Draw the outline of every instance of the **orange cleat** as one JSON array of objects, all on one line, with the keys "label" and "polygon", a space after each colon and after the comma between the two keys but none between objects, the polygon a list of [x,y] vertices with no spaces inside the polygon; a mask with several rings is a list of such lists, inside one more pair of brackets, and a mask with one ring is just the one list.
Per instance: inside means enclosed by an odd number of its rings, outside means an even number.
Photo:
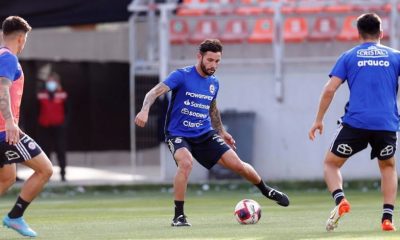
[{"label": "orange cleat", "polygon": [[342,199],[342,200],[331,212],[330,216],[327,221],[326,224],[326,230],[328,231],[332,231],[336,228],[338,227],[338,222],[341,217],[346,213],[350,212],[350,208],[351,208],[350,204],[346,199]]},{"label": "orange cleat", "polygon": [[382,230],[385,231],[396,231],[396,229],[394,225],[389,219],[386,219],[382,222],[381,227],[382,225]]}]

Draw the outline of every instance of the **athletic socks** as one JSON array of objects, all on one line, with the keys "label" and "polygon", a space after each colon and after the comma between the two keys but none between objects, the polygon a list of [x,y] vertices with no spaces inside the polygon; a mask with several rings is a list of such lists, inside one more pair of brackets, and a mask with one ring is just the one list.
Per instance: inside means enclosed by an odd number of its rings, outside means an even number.
[{"label": "athletic socks", "polygon": [[382,222],[387,219],[391,221],[389,222],[392,222],[392,218],[394,209],[394,205],[388,204],[384,204],[383,207],[383,209]]},{"label": "athletic socks", "polygon": [[340,205],[339,204],[344,197],[345,196],[343,191],[342,189],[338,189],[332,192],[332,196],[335,201],[336,205]]},{"label": "athletic socks", "polygon": [[10,212],[8,214],[9,218],[17,218],[21,217],[24,213],[24,212],[30,203],[31,202],[27,202],[24,200],[19,196],[14,206]]},{"label": "athletic socks", "polygon": [[175,205],[175,214],[174,219],[175,219],[181,215],[184,215],[184,201],[178,201],[176,200],[174,201]]},{"label": "athletic socks", "polygon": [[270,187],[265,184],[263,180],[261,180],[260,183],[254,185],[260,190],[262,194],[268,198],[270,198],[269,193],[269,192],[274,189]]}]

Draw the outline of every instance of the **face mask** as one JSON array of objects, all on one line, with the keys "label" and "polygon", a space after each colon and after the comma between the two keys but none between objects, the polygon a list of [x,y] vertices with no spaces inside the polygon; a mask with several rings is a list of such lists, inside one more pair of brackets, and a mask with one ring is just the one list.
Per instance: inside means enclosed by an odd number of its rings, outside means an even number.
[{"label": "face mask", "polygon": [[50,80],[46,82],[46,89],[51,92],[54,92],[57,88],[57,83],[54,81]]}]

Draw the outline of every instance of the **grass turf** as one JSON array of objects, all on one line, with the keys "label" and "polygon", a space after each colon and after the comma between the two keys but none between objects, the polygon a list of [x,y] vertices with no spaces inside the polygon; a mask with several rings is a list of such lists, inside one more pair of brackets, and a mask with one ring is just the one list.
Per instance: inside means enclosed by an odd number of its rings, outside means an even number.
[{"label": "grass turf", "polygon": [[[396,232],[382,232],[380,228],[381,208],[381,194],[376,190],[367,192],[355,191],[346,192],[348,199],[352,205],[351,212],[342,218],[338,229],[330,233],[325,232],[325,222],[333,205],[333,201],[326,191],[287,192],[291,200],[291,205],[287,208],[281,207],[252,190],[218,190],[212,189],[207,191],[197,190],[189,191],[185,205],[185,212],[193,227],[171,228],[170,223],[173,212],[172,195],[167,189],[163,188],[158,191],[154,190],[150,191],[94,192],[73,191],[69,190],[64,193],[45,193],[34,202],[26,212],[25,217],[31,227],[39,233],[38,239],[83,239],[189,239],[194,240],[215,239],[219,240],[236,239],[254,240],[261,239],[389,239],[400,239],[400,234]],[[250,198],[259,202],[262,208],[262,217],[258,224],[252,225],[239,225],[233,217],[233,209],[237,202],[244,198]],[[0,228],[0,239],[25,239],[11,229]],[[14,202],[14,196],[9,196],[1,199],[0,206],[1,213],[5,214],[10,208]],[[396,211],[394,219],[398,219]]]}]

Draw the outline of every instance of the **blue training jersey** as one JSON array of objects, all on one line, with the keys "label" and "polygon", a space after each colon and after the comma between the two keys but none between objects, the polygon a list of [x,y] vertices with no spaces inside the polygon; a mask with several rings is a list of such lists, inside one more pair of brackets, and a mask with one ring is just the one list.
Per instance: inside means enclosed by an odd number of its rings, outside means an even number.
[{"label": "blue training jersey", "polygon": [[340,58],[338,59],[329,76],[335,76],[341,79],[343,82],[347,80],[350,91],[350,97],[347,105],[345,114],[342,118],[343,122],[355,128],[373,130],[398,131],[399,127],[399,119],[397,105],[398,78],[400,73],[400,52],[391,48],[376,43],[368,42],[359,45],[342,54]]},{"label": "blue training jersey", "polygon": [[171,89],[172,93],[168,108],[166,119],[165,132],[166,136],[177,136],[193,138],[198,137],[212,130],[211,121],[209,111],[211,103],[217,96],[219,85],[218,80],[214,75],[206,77],[202,77],[197,71],[195,66],[189,66],[172,72],[163,83],[167,85]]}]

